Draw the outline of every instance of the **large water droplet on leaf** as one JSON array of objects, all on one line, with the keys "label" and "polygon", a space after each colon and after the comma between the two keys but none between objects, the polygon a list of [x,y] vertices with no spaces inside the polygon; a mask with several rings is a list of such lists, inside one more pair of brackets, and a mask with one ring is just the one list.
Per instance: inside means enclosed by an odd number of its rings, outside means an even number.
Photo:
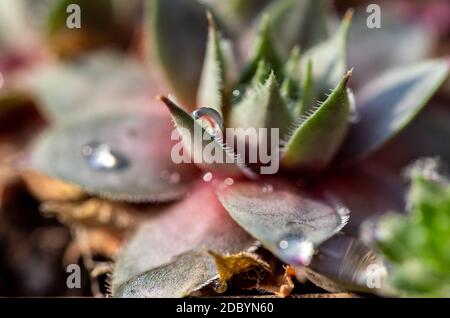
[{"label": "large water droplet on leaf", "polygon": [[110,146],[106,144],[97,142],[92,142],[82,147],[82,153],[86,160],[90,168],[99,171],[118,170],[125,169],[128,165],[128,163],[124,156],[119,154],[118,152],[112,150]]},{"label": "large water droplet on leaf", "polygon": [[222,134],[223,122],[222,116],[219,112],[212,108],[206,107],[201,107],[193,112],[192,115],[195,120],[199,120],[211,135],[216,136]]}]

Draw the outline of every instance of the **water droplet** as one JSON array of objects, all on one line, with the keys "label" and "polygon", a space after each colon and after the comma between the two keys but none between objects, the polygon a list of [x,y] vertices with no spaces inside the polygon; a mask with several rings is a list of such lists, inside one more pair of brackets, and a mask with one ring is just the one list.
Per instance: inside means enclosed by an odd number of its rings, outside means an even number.
[{"label": "water droplet", "polygon": [[234,91],[233,89],[232,95],[235,97],[239,97],[240,95],[240,91],[236,89]]},{"label": "water droplet", "polygon": [[272,185],[271,184],[267,184],[262,187],[262,192],[265,193],[272,193],[274,189]]},{"label": "water droplet", "polygon": [[314,253],[314,249],[313,245],[310,241],[303,239],[283,239],[278,242],[279,253],[280,257],[287,263],[300,266],[305,266],[309,265],[311,260]]},{"label": "water droplet", "polygon": [[288,248],[289,244],[288,241],[284,240],[281,240],[279,243],[279,247],[282,249],[284,249]]},{"label": "water droplet", "polygon": [[227,186],[230,186],[234,184],[234,179],[232,178],[227,178],[224,180],[224,184]]},{"label": "water droplet", "polygon": [[178,172],[174,172],[170,174],[170,176],[169,180],[172,184],[176,184],[180,182],[181,177],[179,173]]},{"label": "water droplet", "polygon": [[206,182],[210,182],[213,178],[213,174],[210,172],[208,172],[203,175],[203,180]]},{"label": "water droplet", "polygon": [[219,294],[224,293],[227,289],[227,285],[226,281],[216,281],[213,286],[214,291]]},{"label": "water droplet", "polygon": [[121,155],[119,153],[112,150],[109,145],[103,143],[93,142],[82,147],[82,154],[86,159],[90,167],[95,170],[119,170],[124,168],[128,166],[126,159]]},{"label": "water droplet", "polygon": [[201,120],[201,122],[205,124],[206,128],[210,134],[213,135],[221,134],[223,126],[223,120],[221,114],[213,108],[203,107],[196,110],[192,113],[193,118],[197,120]]}]

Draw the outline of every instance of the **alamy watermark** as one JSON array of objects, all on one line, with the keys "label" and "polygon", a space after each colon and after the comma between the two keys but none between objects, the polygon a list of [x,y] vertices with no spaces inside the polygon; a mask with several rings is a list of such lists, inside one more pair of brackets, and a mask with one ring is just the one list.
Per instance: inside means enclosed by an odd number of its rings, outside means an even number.
[{"label": "alamy watermark", "polygon": [[[172,132],[171,139],[178,142],[173,146],[171,153],[172,161],[176,164],[186,163],[207,164],[230,164],[239,162],[243,162],[253,164],[260,164],[260,174],[274,174],[278,172],[279,168],[279,154],[280,150],[279,143],[279,128],[225,128],[225,134],[226,138],[223,140],[221,131],[204,130],[201,125],[195,125],[193,136],[189,129],[183,128],[177,128]],[[188,145],[191,147],[184,147]]]},{"label": "alamy watermark", "polygon": [[81,269],[79,265],[75,264],[69,264],[66,269],[66,272],[68,275],[66,280],[66,284],[67,288],[72,289],[77,289],[81,288]]},{"label": "alamy watermark", "polygon": [[66,8],[66,13],[70,14],[66,17],[66,24],[67,28],[72,29],[80,29],[81,27],[81,7],[77,4],[69,4]]},{"label": "alamy watermark", "polygon": [[371,4],[367,6],[366,12],[370,15],[367,17],[366,24],[369,29],[378,29],[382,27],[381,24],[381,9],[380,5],[376,4]]},{"label": "alamy watermark", "polygon": [[371,264],[367,267],[365,275],[366,285],[369,289],[379,289],[382,287],[382,283],[384,279],[387,275],[387,271],[385,267],[379,264]]}]

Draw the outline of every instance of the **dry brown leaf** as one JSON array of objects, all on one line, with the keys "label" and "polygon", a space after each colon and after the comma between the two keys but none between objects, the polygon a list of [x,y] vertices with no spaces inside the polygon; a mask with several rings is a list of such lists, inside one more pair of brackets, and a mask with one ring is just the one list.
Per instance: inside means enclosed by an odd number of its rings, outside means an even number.
[{"label": "dry brown leaf", "polygon": [[37,198],[41,201],[74,201],[82,199],[86,197],[86,194],[78,187],[60,180],[54,179],[37,172],[29,170],[21,171],[21,175],[27,186],[30,192]]},{"label": "dry brown leaf", "polygon": [[69,264],[76,263],[81,256],[84,260],[86,257],[90,258],[94,255],[100,255],[108,259],[114,260],[115,259],[122,244],[123,238],[120,234],[102,229],[96,229],[76,228],[73,232],[73,241],[66,249],[63,261],[64,264]]},{"label": "dry brown leaf", "polygon": [[259,256],[257,254],[246,252],[240,252],[235,254],[227,255],[223,255],[209,251],[209,254],[214,257],[215,263],[219,276],[219,280],[216,286],[215,290],[220,293],[226,292],[227,287],[227,283],[233,276],[241,274],[247,272],[251,270],[262,270],[267,272],[271,272],[270,265],[266,262]]},{"label": "dry brown leaf", "polygon": [[69,225],[81,225],[92,228],[98,227],[121,231],[132,229],[138,218],[144,217],[147,213],[138,213],[136,206],[128,204],[115,203],[97,198],[91,198],[87,200],[79,202],[46,202],[41,205],[42,212],[51,215],[55,215],[60,221]]}]

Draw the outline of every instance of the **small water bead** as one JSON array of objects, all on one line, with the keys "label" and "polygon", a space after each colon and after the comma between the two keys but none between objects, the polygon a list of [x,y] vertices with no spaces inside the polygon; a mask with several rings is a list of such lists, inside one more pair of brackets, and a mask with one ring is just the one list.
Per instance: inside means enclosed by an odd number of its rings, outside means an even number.
[{"label": "small water bead", "polygon": [[301,266],[306,266],[310,264],[312,257],[314,253],[314,248],[312,243],[307,240],[301,239],[288,239],[281,239],[278,244],[279,252],[280,257],[286,262],[290,264]]},{"label": "small water bead", "polygon": [[210,172],[208,172],[203,175],[203,179],[205,182],[209,182],[212,181],[213,177],[213,174]]},{"label": "small water bead", "polygon": [[233,89],[232,95],[235,97],[239,97],[241,93],[240,92],[239,90],[235,89],[234,91]]},{"label": "small water bead", "polygon": [[234,183],[234,179],[232,178],[227,178],[224,180],[224,184],[227,186],[232,186]]},{"label": "small water bead", "polygon": [[82,154],[86,159],[90,167],[95,170],[119,170],[124,168],[127,166],[127,162],[123,156],[116,152],[112,150],[110,146],[104,143],[92,142],[82,147]]},{"label": "small water bead", "polygon": [[272,193],[274,189],[274,188],[271,184],[267,184],[262,187],[262,192],[265,193]]}]

